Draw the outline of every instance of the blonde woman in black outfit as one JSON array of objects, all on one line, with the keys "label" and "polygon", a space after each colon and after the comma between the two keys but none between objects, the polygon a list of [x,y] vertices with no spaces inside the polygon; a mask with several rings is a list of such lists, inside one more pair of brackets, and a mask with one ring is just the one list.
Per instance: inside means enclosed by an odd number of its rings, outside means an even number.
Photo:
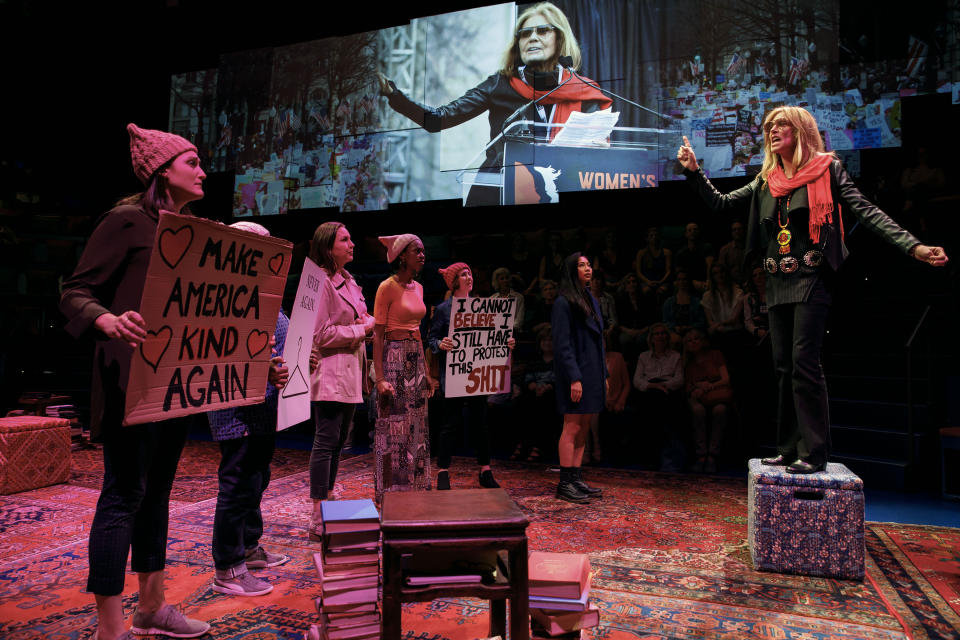
[{"label": "blonde woman in black outfit", "polygon": [[767,296],[774,364],[778,386],[778,456],[762,460],[765,464],[786,465],[790,473],[813,473],[823,469],[831,452],[826,384],[819,359],[831,297],[833,276],[849,253],[843,238],[842,209],[852,214],[863,224],[908,255],[934,266],[944,266],[948,259],[942,247],[926,246],[862,196],[834,154],[825,152],[816,121],[810,113],[799,107],[786,106],[773,109],[763,120],[765,159],[759,175],[746,186],[726,194],[719,193],[705,176],[686,137],[676,156],[686,175],[708,206],[716,211],[734,208],[748,209],[746,260],[762,257],[767,274]]}]

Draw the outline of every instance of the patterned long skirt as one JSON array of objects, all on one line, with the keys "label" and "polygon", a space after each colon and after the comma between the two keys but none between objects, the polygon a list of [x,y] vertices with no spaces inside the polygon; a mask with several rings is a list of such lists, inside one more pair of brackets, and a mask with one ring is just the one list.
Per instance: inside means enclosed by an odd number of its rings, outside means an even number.
[{"label": "patterned long skirt", "polygon": [[431,481],[429,439],[425,391],[428,387],[421,344],[415,340],[384,341],[384,377],[395,389],[393,400],[385,402],[377,401],[378,408],[374,442],[375,464],[375,498],[378,505],[382,503],[382,498],[385,491],[429,490]]}]

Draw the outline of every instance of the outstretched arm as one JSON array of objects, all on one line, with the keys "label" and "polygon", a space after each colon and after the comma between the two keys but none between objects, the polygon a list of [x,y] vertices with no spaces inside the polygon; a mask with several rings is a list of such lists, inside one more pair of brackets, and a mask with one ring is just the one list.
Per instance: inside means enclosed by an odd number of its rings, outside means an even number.
[{"label": "outstretched arm", "polygon": [[839,161],[834,161],[833,170],[839,192],[844,203],[863,224],[889,242],[899,247],[910,255],[933,266],[943,266],[949,261],[943,247],[924,245],[910,233],[901,227],[890,217],[863,196]]},{"label": "outstretched arm", "polygon": [[694,151],[687,137],[683,135],[683,143],[677,151],[677,160],[683,166],[685,175],[694,181],[695,187],[703,200],[714,212],[738,206],[749,201],[758,184],[758,180],[753,180],[745,186],[724,195],[716,190],[701,170]]}]

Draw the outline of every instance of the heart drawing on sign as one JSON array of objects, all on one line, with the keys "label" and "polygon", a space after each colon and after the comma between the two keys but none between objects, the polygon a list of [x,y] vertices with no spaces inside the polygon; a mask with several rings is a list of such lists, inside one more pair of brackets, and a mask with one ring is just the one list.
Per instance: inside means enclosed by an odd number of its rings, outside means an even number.
[{"label": "heart drawing on sign", "polygon": [[159,247],[160,255],[164,262],[173,270],[182,259],[191,245],[194,234],[192,227],[190,225],[186,225],[175,231],[171,229],[165,229],[161,232],[159,240]]},{"label": "heart drawing on sign", "polygon": [[270,270],[276,275],[280,275],[283,267],[284,261],[284,257],[282,253],[276,255],[270,259],[268,265]]},{"label": "heart drawing on sign", "polygon": [[253,329],[248,336],[246,342],[249,355],[251,359],[255,357],[266,348],[269,342],[269,333]]},{"label": "heart drawing on sign", "polygon": [[140,352],[143,359],[153,370],[156,373],[161,360],[165,353],[171,341],[173,334],[172,329],[168,326],[163,326],[157,332],[147,330],[147,336],[140,345]]}]

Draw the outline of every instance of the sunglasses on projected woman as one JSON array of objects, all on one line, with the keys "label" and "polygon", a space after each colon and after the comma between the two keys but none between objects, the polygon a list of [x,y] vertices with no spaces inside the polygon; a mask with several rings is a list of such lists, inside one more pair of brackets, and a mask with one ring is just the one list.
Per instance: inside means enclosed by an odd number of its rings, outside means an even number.
[{"label": "sunglasses on projected woman", "polygon": [[781,129],[791,126],[789,121],[783,118],[779,118],[774,121],[770,121],[766,122],[763,126],[765,132],[769,133],[774,127]]},{"label": "sunglasses on projected woman", "polygon": [[533,35],[534,31],[538,36],[543,37],[556,29],[554,26],[547,24],[540,25],[518,29],[516,35],[518,40],[529,38]]}]

